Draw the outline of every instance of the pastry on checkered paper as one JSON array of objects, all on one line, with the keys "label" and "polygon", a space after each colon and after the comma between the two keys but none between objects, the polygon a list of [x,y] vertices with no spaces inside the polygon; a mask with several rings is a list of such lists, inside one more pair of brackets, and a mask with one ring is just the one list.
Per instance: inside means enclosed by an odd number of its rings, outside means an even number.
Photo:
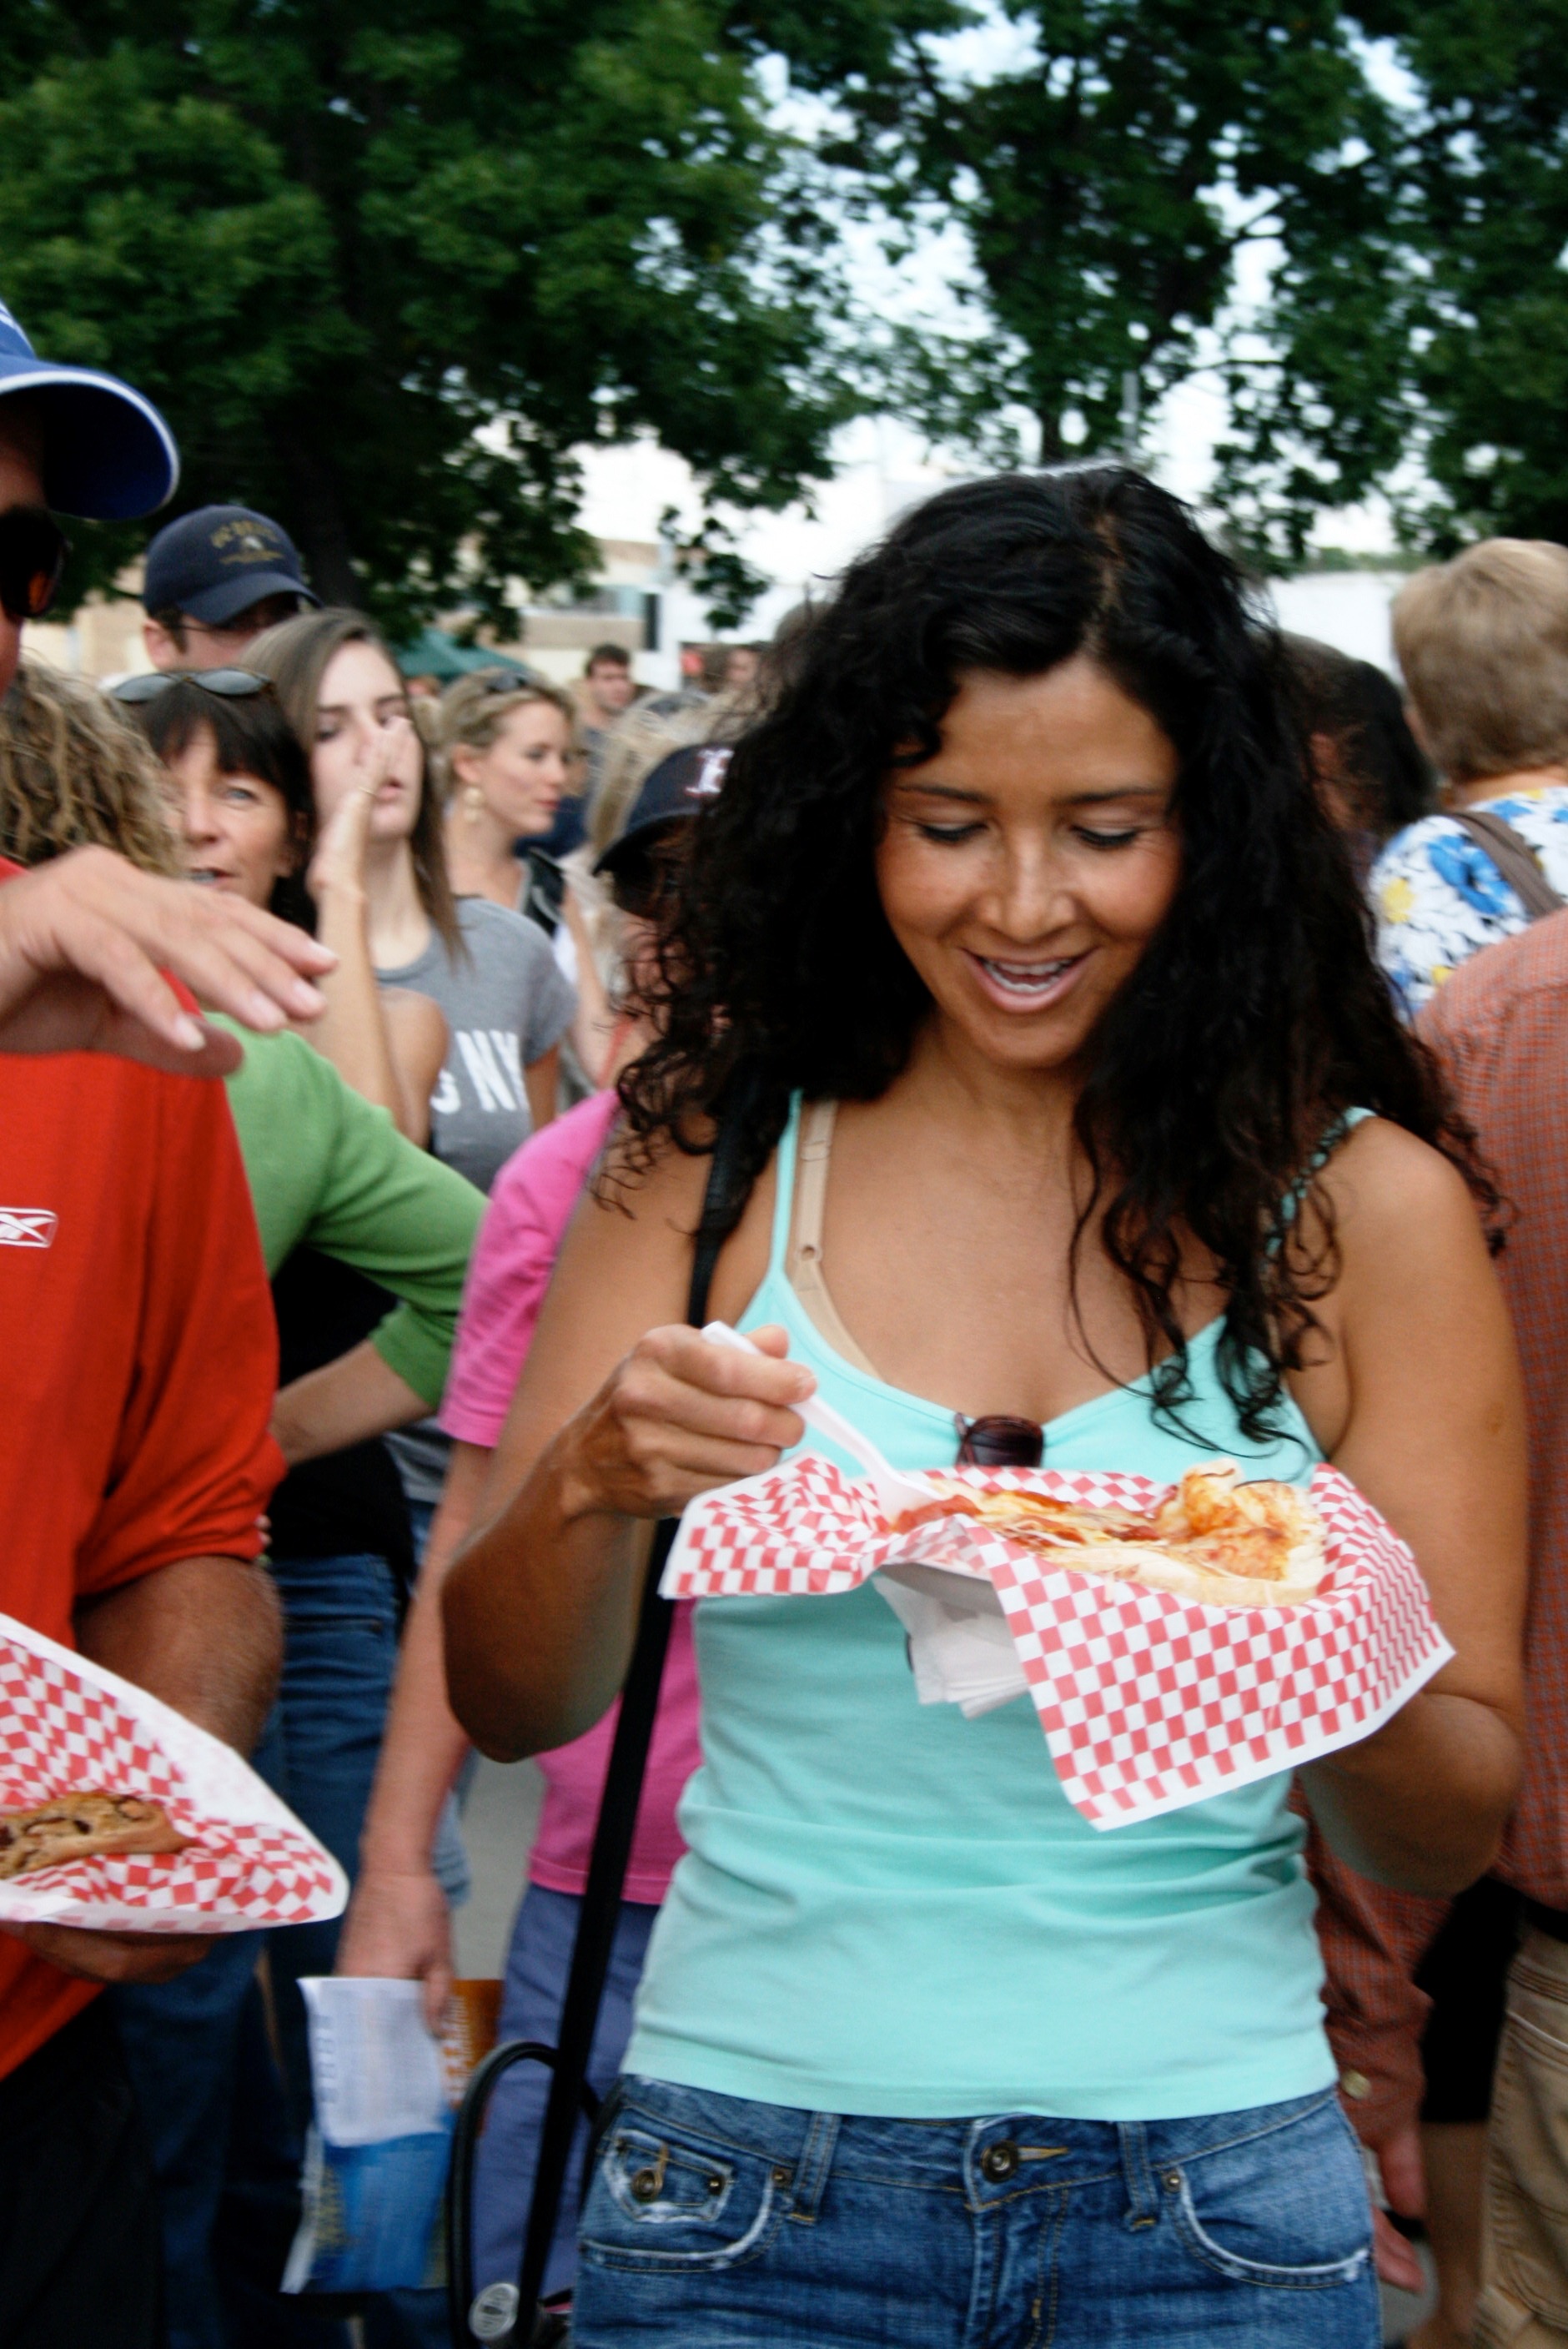
[{"label": "pastry on checkered paper", "polygon": [[1326,1565],[1322,1518],[1305,1492],[1275,1479],[1243,1483],[1233,1462],[1217,1461],[1191,1470],[1155,1509],[1146,1512],[1112,1506],[1097,1506],[1025,1489],[990,1489],[936,1475],[927,1477],[934,1498],[894,1521],[899,1532],[947,1516],[969,1518],[1068,1568],[1141,1583],[1207,1604],[1253,1607],[1299,1605],[1315,1596]]},{"label": "pastry on checkered paper", "polygon": [[96,1857],[177,1853],[188,1847],[191,1839],[177,1832],[160,1804],[140,1796],[82,1790],[24,1810],[0,1813],[0,1880],[37,1874],[43,1870]]}]

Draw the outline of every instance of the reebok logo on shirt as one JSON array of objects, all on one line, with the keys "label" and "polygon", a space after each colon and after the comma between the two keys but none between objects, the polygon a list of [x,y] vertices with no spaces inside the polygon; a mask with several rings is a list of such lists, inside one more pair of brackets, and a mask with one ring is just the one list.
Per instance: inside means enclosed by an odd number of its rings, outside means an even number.
[{"label": "reebok logo on shirt", "polygon": [[57,1217],[51,1210],[0,1207],[0,1246],[46,1249],[51,1246],[57,1227]]}]

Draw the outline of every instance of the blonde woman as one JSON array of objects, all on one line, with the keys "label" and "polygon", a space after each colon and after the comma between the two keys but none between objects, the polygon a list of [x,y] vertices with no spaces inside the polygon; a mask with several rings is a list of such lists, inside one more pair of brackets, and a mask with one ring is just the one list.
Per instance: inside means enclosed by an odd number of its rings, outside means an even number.
[{"label": "blonde woman", "polygon": [[518,843],[547,835],[572,781],[574,749],[574,714],[569,698],[548,684],[499,667],[472,673],[450,686],[441,700],[437,737],[438,771],[447,794],[446,843],[453,889],[460,896],[481,896],[520,911],[527,911],[531,882],[529,864]]},{"label": "blonde woman", "polygon": [[485,897],[531,916],[551,938],[556,960],[577,996],[577,1009],[566,1040],[571,1050],[563,1072],[569,1100],[602,1082],[603,1056],[614,1024],[593,944],[582,874],[525,844],[549,835],[578,761],[575,711],[569,697],[542,680],[500,667],[473,673],[457,681],[443,696],[435,727],[438,768],[447,794],[448,863],[458,895]]}]

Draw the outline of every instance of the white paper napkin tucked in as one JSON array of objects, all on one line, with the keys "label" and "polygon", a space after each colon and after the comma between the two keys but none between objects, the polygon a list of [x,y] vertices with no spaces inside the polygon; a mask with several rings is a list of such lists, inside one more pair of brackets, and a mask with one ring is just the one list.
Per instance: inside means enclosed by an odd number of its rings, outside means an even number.
[{"label": "white paper napkin tucked in", "polygon": [[886,1568],[872,1578],[874,1586],[905,1628],[909,1658],[919,1701],[923,1703],[954,1702],[970,1720],[1029,1692],[1012,1632],[992,1583],[912,1562]]}]

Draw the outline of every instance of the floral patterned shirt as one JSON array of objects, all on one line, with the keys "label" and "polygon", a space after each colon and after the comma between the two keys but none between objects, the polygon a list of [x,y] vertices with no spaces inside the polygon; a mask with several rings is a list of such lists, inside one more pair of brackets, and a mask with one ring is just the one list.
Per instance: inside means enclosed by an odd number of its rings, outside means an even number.
[{"label": "floral patterned shirt", "polygon": [[[1457,967],[1481,948],[1529,926],[1525,907],[1488,855],[1449,815],[1438,813],[1422,819],[1392,837],[1375,862],[1368,885],[1377,922],[1377,955],[1408,1017],[1413,1017]],[[1494,798],[1472,803],[1502,818],[1535,850],[1547,881],[1568,898],[1568,785],[1553,784],[1503,792]]]}]

